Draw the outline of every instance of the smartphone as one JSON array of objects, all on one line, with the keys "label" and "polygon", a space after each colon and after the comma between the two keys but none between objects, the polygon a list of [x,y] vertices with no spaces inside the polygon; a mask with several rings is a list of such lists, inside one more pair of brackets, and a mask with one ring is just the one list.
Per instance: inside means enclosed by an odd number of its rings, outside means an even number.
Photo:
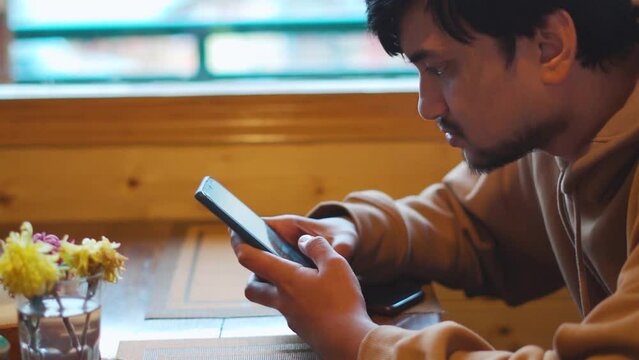
[{"label": "smartphone", "polygon": [[[284,241],[254,212],[221,184],[207,175],[202,181],[195,193],[195,198],[233,230],[248,244],[255,247],[298,263],[307,267],[315,268],[314,263],[297,249]],[[404,282],[379,285],[361,284],[368,311],[373,314],[392,316],[421,301],[424,295],[419,284]]]},{"label": "smartphone", "polygon": [[409,281],[398,281],[393,283],[381,284],[368,284],[364,282],[360,282],[367,309],[369,313],[378,315],[389,316],[394,316],[414,305],[420,302],[424,299],[424,294],[421,283]]},{"label": "smartphone", "polygon": [[297,249],[284,241],[253,211],[217,181],[207,175],[202,181],[195,193],[195,198],[240,236],[241,239],[252,246],[306,266],[315,268],[315,264]]}]

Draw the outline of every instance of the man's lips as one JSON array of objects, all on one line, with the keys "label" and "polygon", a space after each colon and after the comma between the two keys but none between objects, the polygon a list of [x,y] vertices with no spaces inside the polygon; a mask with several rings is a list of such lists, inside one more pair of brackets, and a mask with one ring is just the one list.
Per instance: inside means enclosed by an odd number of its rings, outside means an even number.
[{"label": "man's lips", "polygon": [[445,135],[445,137],[447,141],[449,144],[450,145],[454,147],[462,147],[462,142],[463,142],[462,138],[458,135],[452,133],[446,132]]},{"label": "man's lips", "polygon": [[442,121],[438,121],[437,124],[439,128],[444,134],[447,141],[451,146],[456,147],[461,147],[462,143],[463,142],[462,137],[459,131],[456,131],[445,125]]},{"label": "man's lips", "polygon": [[437,120],[437,125],[440,130],[445,133],[447,133],[456,134],[457,132],[452,127],[445,123],[444,124],[444,120],[440,119]]}]

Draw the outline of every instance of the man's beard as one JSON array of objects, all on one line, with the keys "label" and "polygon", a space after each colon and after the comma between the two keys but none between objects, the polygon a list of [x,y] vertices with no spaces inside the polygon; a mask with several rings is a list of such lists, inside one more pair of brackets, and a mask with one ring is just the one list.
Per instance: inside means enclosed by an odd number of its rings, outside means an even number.
[{"label": "man's beard", "polygon": [[477,150],[473,151],[465,149],[462,149],[462,154],[465,161],[471,170],[476,173],[481,174],[488,173],[494,170],[519,159],[523,157],[534,150],[537,146],[532,146],[526,141],[510,141],[507,143],[503,143],[489,150]]},{"label": "man's beard", "polygon": [[[468,148],[462,149],[462,154],[467,164],[472,171],[480,174],[487,173],[519,159],[523,157],[529,153],[546,145],[558,134],[564,131],[568,125],[563,121],[548,121],[538,125],[534,128],[528,128],[521,132],[510,140],[506,140],[489,149]],[[445,119],[441,122],[446,126],[449,126],[465,139],[467,143],[469,142],[459,127],[449,123]]]}]

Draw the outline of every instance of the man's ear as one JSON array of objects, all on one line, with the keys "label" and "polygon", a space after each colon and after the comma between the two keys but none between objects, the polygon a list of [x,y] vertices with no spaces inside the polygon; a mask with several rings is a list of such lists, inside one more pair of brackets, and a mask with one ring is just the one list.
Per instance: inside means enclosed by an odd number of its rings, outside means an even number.
[{"label": "man's ear", "polygon": [[549,84],[556,84],[561,82],[568,76],[570,69],[574,66],[577,50],[577,38],[575,26],[571,16],[564,9],[559,9],[546,16],[544,22],[537,30],[535,36],[539,51],[539,58],[541,69],[541,78],[544,83]]}]

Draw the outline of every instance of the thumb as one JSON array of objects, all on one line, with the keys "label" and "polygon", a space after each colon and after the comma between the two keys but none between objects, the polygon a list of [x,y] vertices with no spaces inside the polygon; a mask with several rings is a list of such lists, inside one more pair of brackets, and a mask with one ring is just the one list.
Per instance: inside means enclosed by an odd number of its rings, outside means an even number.
[{"label": "thumb", "polygon": [[323,267],[323,266],[330,258],[339,257],[341,256],[336,252],[325,238],[319,236],[303,235],[298,239],[298,247],[302,253],[308,257],[317,265],[318,269]]}]

